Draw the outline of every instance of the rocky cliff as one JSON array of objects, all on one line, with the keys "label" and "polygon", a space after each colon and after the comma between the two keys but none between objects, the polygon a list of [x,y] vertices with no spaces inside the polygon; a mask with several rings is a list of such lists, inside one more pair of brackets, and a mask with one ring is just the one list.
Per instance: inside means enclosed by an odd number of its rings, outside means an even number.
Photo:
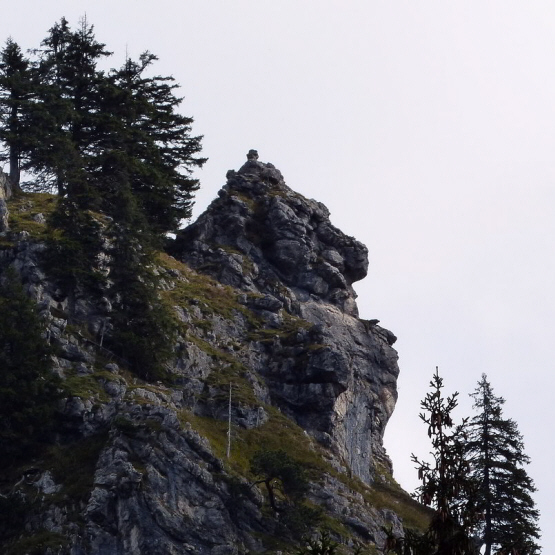
[{"label": "rocky cliff", "polygon": [[[273,401],[322,444],[332,449],[365,483],[370,483],[375,461],[390,465],[382,446],[383,432],[396,402],[397,354],[392,347],[395,336],[372,321],[359,320],[352,283],[366,277],[368,267],[366,246],[344,234],[330,223],[329,212],[321,203],[306,199],[286,186],[281,174],[273,165],[259,162],[254,154],[251,158],[238,172],[228,171],[227,183],[219,193],[219,197],[197,221],[178,236],[173,253],[191,267],[243,292],[242,301],[263,319],[267,339],[261,351],[261,360],[253,367],[263,377]],[[287,315],[299,318],[312,325],[284,344],[278,331]]]},{"label": "rocky cliff", "polygon": [[[166,253],[160,253],[156,269],[160,279],[160,294],[180,323],[167,381],[151,383],[130,373],[125,361],[104,348],[104,335],[110,331],[110,302],[78,288],[68,293],[43,268],[45,220],[55,201],[50,195],[19,195],[1,205],[4,221],[0,247],[0,270],[15,269],[45,322],[47,339],[55,347],[54,368],[65,384],[55,441],[19,467],[10,469],[0,484],[0,508],[19,506],[10,530],[1,527],[3,553],[101,554],[270,553],[295,549],[302,535],[327,526],[348,551],[364,544],[372,554],[384,544],[384,526],[401,535],[403,526],[423,526],[426,515],[392,480],[390,463],[381,440],[396,400],[397,355],[392,346],[396,337],[373,321],[358,319],[353,283],[367,275],[367,248],[331,225],[327,208],[292,191],[274,165],[261,163],[253,150],[240,171],[230,171],[218,197],[194,224],[180,232]],[[278,494],[278,511],[269,507],[266,490],[256,482],[249,463],[259,450],[285,453],[305,469],[311,485],[303,502],[294,506]]]}]

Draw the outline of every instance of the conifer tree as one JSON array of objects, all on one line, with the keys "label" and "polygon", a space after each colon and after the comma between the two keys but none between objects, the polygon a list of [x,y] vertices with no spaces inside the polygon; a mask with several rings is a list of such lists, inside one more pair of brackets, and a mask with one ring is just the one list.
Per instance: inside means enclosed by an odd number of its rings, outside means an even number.
[{"label": "conifer tree", "polygon": [[198,156],[201,146],[201,137],[191,136],[192,119],[177,112],[182,100],[174,94],[177,86],[172,77],[148,74],[157,57],[148,52],[143,53],[137,62],[128,57],[122,68],[106,73],[99,69],[100,62],[112,54],[95,38],[94,27],[83,18],[76,30],[71,29],[67,20],[63,18],[49,30],[31,62],[25,59],[17,45],[9,41],[4,50],[0,72],[0,138],[5,144],[15,181],[21,168],[33,176],[33,182],[27,185],[34,190],[54,190],[80,208],[100,210],[117,219],[111,200],[102,189],[104,160],[115,152],[129,159],[126,163],[137,208],[144,213],[148,231],[161,239],[169,231],[176,231],[181,220],[190,216],[194,193],[198,188],[198,181],[192,178],[192,170],[203,165],[205,159]]},{"label": "conifer tree", "polygon": [[503,398],[495,396],[487,377],[484,373],[473,395],[474,407],[478,412],[467,424],[468,440],[465,448],[472,463],[472,475],[479,485],[478,492],[477,511],[484,515],[478,529],[485,547],[485,555],[496,553],[505,553],[509,555],[534,555],[540,552],[536,541],[540,537],[537,523],[539,515],[532,497],[535,488],[533,482],[526,472],[524,466],[529,463],[529,458],[524,452],[523,439],[514,420],[503,418],[502,406],[505,402]]},{"label": "conifer tree", "polygon": [[[63,18],[52,27],[29,63],[21,56],[18,47],[10,46],[17,55],[13,58],[27,73],[28,96],[25,103],[16,106],[15,118],[0,120],[0,138],[19,160],[19,166],[34,176],[33,190],[56,190],[60,196],[57,208],[48,223],[57,231],[46,259],[68,293],[83,285],[100,293],[99,285],[110,285],[108,293],[114,309],[110,316],[112,325],[107,341],[141,376],[163,376],[164,363],[172,353],[175,327],[158,295],[155,276],[152,270],[154,247],[162,245],[167,232],[177,230],[181,220],[190,216],[194,192],[198,189],[198,181],[191,177],[193,169],[202,166],[205,160],[199,156],[201,137],[191,137],[192,119],[177,112],[182,99],[175,96],[176,85],[173,78],[147,74],[157,57],[145,51],[136,62],[128,58],[122,68],[104,73],[99,68],[99,63],[111,54],[96,38],[93,27],[83,18],[76,30],[71,29],[67,20]],[[0,79],[0,108],[13,106],[12,91],[15,82]],[[24,136],[8,126],[12,123],[19,125],[23,123],[30,132]],[[15,137],[24,137],[24,141],[16,144]],[[104,260],[102,270],[97,266],[100,259]],[[105,242],[104,232],[108,234],[110,241]]]},{"label": "conifer tree", "polygon": [[442,395],[443,381],[437,369],[430,383],[431,390],[420,404],[423,410],[419,417],[428,427],[428,435],[431,439],[433,464],[423,461],[412,455],[412,459],[416,464],[422,484],[416,491],[421,503],[433,507],[435,511],[427,535],[431,543],[435,546],[434,555],[470,555],[476,552],[475,546],[470,536],[471,527],[475,513],[472,509],[474,483],[469,478],[469,465],[465,454],[463,425],[455,425],[451,414],[458,404],[458,392],[446,398]]},{"label": "conifer tree", "polygon": [[274,451],[262,449],[256,452],[253,456],[250,462],[250,469],[253,475],[262,478],[254,482],[255,484],[262,483],[265,485],[268,493],[270,505],[275,512],[279,512],[276,497],[276,491],[280,491],[284,495],[294,501],[299,501],[305,496],[309,488],[309,483],[306,471],[300,463],[292,458],[283,450]]},{"label": "conifer tree", "polygon": [[158,380],[166,377],[165,363],[172,356],[176,331],[175,324],[159,297],[157,278],[153,270],[154,260],[153,240],[147,228],[144,214],[137,208],[137,201],[132,192],[128,165],[129,159],[122,153],[115,151],[105,157],[102,175],[102,189],[110,196],[114,212],[118,213],[118,219],[114,218],[106,233],[110,240],[111,247],[109,251],[110,283],[108,294],[113,301],[113,310],[110,316],[112,330],[107,339],[107,344],[128,363],[134,372],[146,379]]},{"label": "conifer tree", "polygon": [[178,113],[177,109],[183,100],[173,95],[177,86],[172,77],[147,76],[146,72],[158,58],[149,52],[144,52],[137,61],[128,58],[120,69],[111,73],[111,94],[104,94],[103,114],[112,114],[111,120],[106,122],[111,128],[104,136],[103,146],[106,153],[114,149],[129,156],[130,178],[133,192],[152,232],[159,235],[178,228],[180,220],[190,217],[193,194],[198,188],[198,181],[190,177],[194,167],[201,167],[207,159],[196,157],[201,148],[201,137],[192,137],[190,133],[193,120]]},{"label": "conifer tree", "polygon": [[28,131],[25,127],[24,120],[32,90],[32,82],[30,61],[24,56],[19,45],[9,38],[0,54],[0,138],[6,146],[5,152],[0,154],[0,160],[9,162],[9,177],[13,186],[18,190],[20,181],[21,158],[25,150]]},{"label": "conifer tree", "polygon": [[50,186],[54,185],[59,193],[78,196],[82,204],[93,192],[88,181],[79,176],[87,169],[89,157],[95,152],[95,143],[97,139],[98,121],[102,116],[100,90],[105,78],[104,73],[97,69],[98,62],[112,54],[106,50],[105,45],[95,39],[94,27],[88,24],[86,18],[82,18],[76,31],[71,30],[67,19],[63,18],[49,30],[48,36],[42,41],[42,48],[39,52],[38,72],[42,85],[40,91],[40,107],[52,116],[49,122],[50,148],[34,150],[31,154],[33,166],[42,169],[43,181]]}]

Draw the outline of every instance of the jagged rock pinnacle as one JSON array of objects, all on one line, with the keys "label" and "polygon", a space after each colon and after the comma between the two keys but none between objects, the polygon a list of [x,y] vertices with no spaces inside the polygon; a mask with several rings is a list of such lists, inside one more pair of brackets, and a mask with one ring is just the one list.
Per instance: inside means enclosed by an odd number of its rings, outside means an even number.
[{"label": "jagged rock pinnacle", "polygon": [[[286,184],[281,173],[273,164],[260,162],[256,151],[251,150],[247,156],[248,160],[237,172],[231,170],[227,172],[227,184],[219,191],[219,197],[195,223],[177,236],[176,251],[179,256],[195,267],[210,267],[214,276],[222,282],[248,291],[273,295],[289,306],[312,295],[339,307],[348,314],[356,315],[357,311],[352,283],[366,277],[368,266],[367,248],[358,241],[346,235],[331,224],[328,210],[323,204],[306,198],[290,189]],[[255,264],[248,266],[238,263],[238,255],[248,258]],[[276,292],[274,283],[282,282],[286,289]],[[224,249],[212,249],[212,245],[223,245]],[[229,255],[232,248],[235,254]]]},{"label": "jagged rock pinnacle", "polygon": [[379,326],[377,319],[370,322],[359,320],[352,283],[367,276],[369,251],[359,241],[345,234],[331,224],[328,209],[321,203],[304,197],[287,186],[280,171],[272,164],[258,161],[256,151],[251,150],[244,165],[237,171],[228,171],[226,185],[219,191],[219,196],[197,220],[177,235],[174,255],[196,269],[244,293],[244,304],[258,311],[270,329],[282,325],[284,312],[312,324],[310,335],[302,339],[320,346],[298,362],[299,353],[288,352],[277,341],[276,348],[281,350],[270,367],[261,370],[270,388],[272,397],[280,400],[280,406],[316,438],[348,459],[353,472],[366,482],[371,482],[371,460],[376,458],[389,465],[381,444],[382,435],[396,400],[397,353],[390,347],[396,336]]}]

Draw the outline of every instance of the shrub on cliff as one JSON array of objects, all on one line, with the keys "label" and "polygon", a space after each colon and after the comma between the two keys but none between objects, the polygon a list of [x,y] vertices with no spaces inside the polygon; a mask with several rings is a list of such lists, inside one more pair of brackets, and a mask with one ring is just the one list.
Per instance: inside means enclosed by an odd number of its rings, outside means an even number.
[{"label": "shrub on cliff", "polygon": [[308,491],[309,487],[309,482],[304,467],[297,461],[293,459],[283,450],[274,451],[266,450],[260,450],[255,453],[251,460],[251,473],[260,478],[255,484],[263,483],[268,493],[270,505],[274,511],[278,511],[276,495],[278,491],[287,498],[294,502],[302,499]]}]

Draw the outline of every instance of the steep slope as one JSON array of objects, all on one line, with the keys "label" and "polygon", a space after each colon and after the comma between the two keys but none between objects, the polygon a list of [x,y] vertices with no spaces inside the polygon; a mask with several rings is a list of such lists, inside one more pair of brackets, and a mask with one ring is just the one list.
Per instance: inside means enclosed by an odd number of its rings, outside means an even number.
[{"label": "steep slope", "polygon": [[[55,436],[49,444],[37,446],[36,456],[6,470],[0,483],[0,507],[6,524],[0,526],[0,544],[4,553],[115,554],[254,553],[293,549],[303,535],[320,526],[329,527],[348,552],[362,543],[372,552],[385,542],[384,526],[401,535],[402,525],[423,526],[427,514],[392,482],[390,464],[382,445],[383,431],[395,404],[397,367],[392,334],[374,323],[358,319],[352,283],[367,273],[366,247],[332,227],[326,207],[291,191],[273,165],[260,163],[252,152],[249,161],[236,173],[231,171],[219,197],[195,223],[177,236],[170,255],[160,254],[157,267],[162,296],[180,329],[168,381],[149,383],[128,372],[127,362],[105,348],[104,339],[110,332],[111,300],[82,288],[66,291],[44,269],[43,258],[55,236],[49,234],[44,222],[56,199],[48,195],[25,195],[0,203],[10,214],[0,240],[0,272],[14,268],[45,322],[47,339],[56,350],[53,369],[64,381],[64,398],[60,405]],[[277,512],[269,507],[267,492],[250,471],[252,456],[258,451],[283,451],[303,468],[311,484],[306,499],[294,500],[278,493]],[[227,457],[228,410],[231,405],[231,452]]]},{"label": "steep slope", "polygon": [[[389,465],[382,444],[383,432],[396,402],[397,354],[391,346],[396,337],[373,322],[359,319],[352,283],[366,277],[368,265],[367,248],[331,225],[328,210],[320,203],[304,198],[287,187],[280,172],[271,165],[259,162],[252,150],[250,159],[238,172],[228,171],[226,186],[219,192],[219,197],[197,221],[178,236],[174,254],[194,268],[247,293],[244,303],[257,311],[264,322],[265,353],[269,360],[258,365],[257,371],[264,377],[272,399],[289,415],[321,443],[333,449],[365,483],[371,483],[372,469],[376,461]],[[312,324],[297,341],[301,349],[283,342],[273,329],[282,326],[284,315],[292,315]]]}]

